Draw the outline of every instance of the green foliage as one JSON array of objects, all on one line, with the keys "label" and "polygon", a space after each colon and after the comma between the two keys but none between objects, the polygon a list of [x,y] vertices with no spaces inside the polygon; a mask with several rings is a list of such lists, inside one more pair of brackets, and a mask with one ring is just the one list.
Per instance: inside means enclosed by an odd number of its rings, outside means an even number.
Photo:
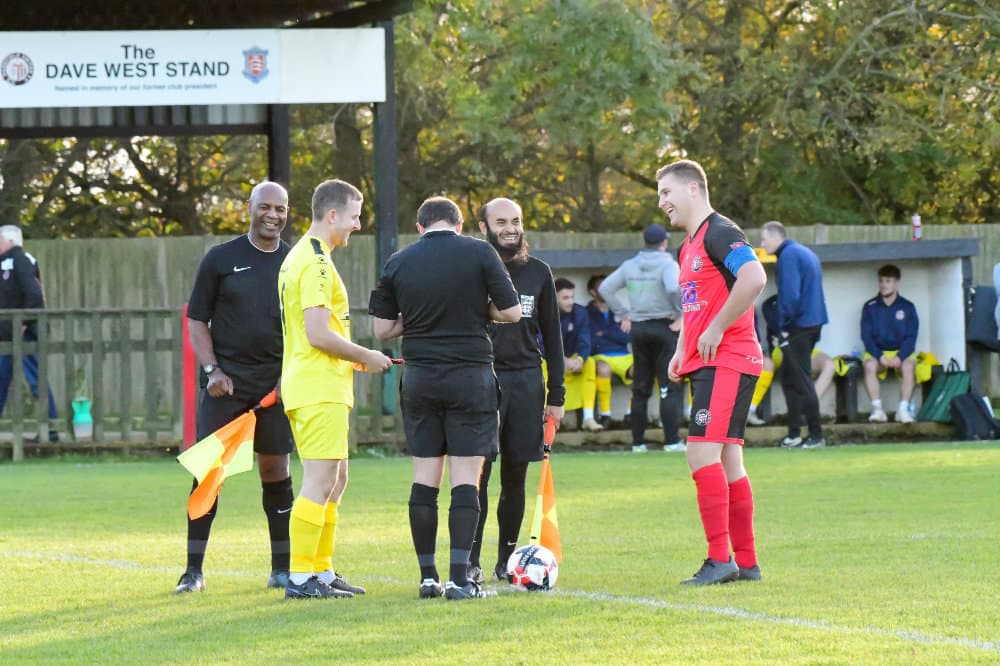
[{"label": "green foliage", "polygon": [[[657,167],[680,156],[700,160],[708,170],[714,207],[748,225],[778,218],[789,224],[882,224],[902,222],[918,211],[928,224],[996,221],[1000,215],[1000,103],[1000,12],[987,0],[882,0],[875,2],[776,0],[453,0],[418,3],[396,25],[401,230],[410,230],[413,210],[427,195],[447,194],[461,203],[470,217],[487,199],[504,194],[522,202],[528,227],[555,230],[593,231],[638,229],[659,216],[652,177]],[[261,137],[141,137],[130,140],[74,140],[0,141],[0,216],[21,221],[33,236],[119,236],[234,232],[245,227],[244,202],[250,187],[265,176],[265,140]],[[300,231],[308,221],[311,189],[323,178],[342,177],[360,184],[366,193],[366,221],[373,214],[373,114],[370,105],[311,105],[292,108],[292,223]]]},{"label": "green foliage", "polygon": [[[412,463],[403,458],[353,460],[337,534],[336,569],[369,590],[365,597],[327,602],[285,602],[278,591],[263,589],[270,566],[266,524],[260,512],[260,481],[252,471],[229,479],[224,487],[205,562],[206,592],[178,597],[169,594],[184,566],[184,503],[191,481],[172,459],[144,462],[82,458],[0,465],[0,547],[6,574],[0,594],[0,645],[5,663],[318,663],[335,658],[338,663],[421,664],[568,664],[869,663],[888,664],[997,663],[1000,616],[994,593],[1000,585],[995,563],[1000,507],[995,500],[1000,451],[994,443],[837,447],[815,451],[749,450],[746,457],[755,492],[757,541],[765,580],[698,589],[681,588],[676,582],[695,571],[705,553],[693,484],[682,455],[556,454],[553,463],[564,552],[557,589],[551,594],[503,593],[493,599],[460,603],[416,599],[419,574],[406,519]],[[448,559],[447,499],[442,499],[437,549],[438,568],[445,573]],[[496,520],[487,520],[485,558],[495,553]],[[529,515],[538,465],[531,465],[529,481]],[[39,593],[39,577],[58,580]],[[496,477],[491,487],[493,507],[500,487]],[[302,470],[293,462],[296,485]]]}]

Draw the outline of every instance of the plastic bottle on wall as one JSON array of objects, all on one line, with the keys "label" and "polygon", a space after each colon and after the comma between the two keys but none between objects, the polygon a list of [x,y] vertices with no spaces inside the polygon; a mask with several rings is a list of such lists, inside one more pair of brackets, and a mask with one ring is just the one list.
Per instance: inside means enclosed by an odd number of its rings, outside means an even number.
[{"label": "plastic bottle on wall", "polygon": [[912,240],[920,240],[922,237],[922,225],[921,218],[919,213],[914,213],[911,218],[912,228]]}]

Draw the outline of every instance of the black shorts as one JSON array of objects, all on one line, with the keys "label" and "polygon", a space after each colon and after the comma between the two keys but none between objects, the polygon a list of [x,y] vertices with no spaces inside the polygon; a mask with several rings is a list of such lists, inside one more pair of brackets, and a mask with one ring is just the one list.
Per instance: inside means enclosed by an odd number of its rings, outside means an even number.
[{"label": "black shorts", "polygon": [[[279,401],[274,405],[256,412],[257,417],[254,438],[254,452],[269,455],[290,454],[295,448],[289,422],[284,412],[283,403]],[[208,395],[207,391],[202,391],[197,414],[197,439],[201,440],[253,407],[259,399],[251,400],[237,396],[226,396],[215,398]],[[268,392],[264,391],[260,397]]]},{"label": "black shorts", "polygon": [[423,458],[437,457],[445,455],[462,457],[481,456],[495,456],[498,449],[498,384],[491,365],[433,367],[405,366],[401,384],[401,407],[405,434],[410,455]]},{"label": "black shorts", "polygon": [[508,370],[497,370],[497,376],[501,391],[500,406],[499,449],[502,456],[509,457],[514,462],[535,462],[543,459],[543,427],[545,395],[545,387],[541,367],[530,369]]},{"label": "black shorts", "polygon": [[740,373],[727,367],[705,366],[688,375],[691,381],[692,395],[691,417],[688,435],[688,442],[708,442],[743,445],[747,417],[758,376]]}]

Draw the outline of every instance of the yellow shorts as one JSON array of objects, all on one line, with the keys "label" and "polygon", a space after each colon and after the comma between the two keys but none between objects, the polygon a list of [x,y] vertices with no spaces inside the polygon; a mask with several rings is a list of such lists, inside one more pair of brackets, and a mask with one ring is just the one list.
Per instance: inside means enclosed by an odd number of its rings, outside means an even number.
[{"label": "yellow shorts", "polygon": [[602,361],[608,364],[613,374],[619,378],[625,385],[632,385],[632,379],[628,376],[628,372],[634,364],[633,354],[627,354],[610,356],[601,354],[592,356],[596,361]]},{"label": "yellow shorts", "polygon": [[300,407],[287,413],[300,459],[348,459],[348,440],[350,408],[346,404],[329,402]]},{"label": "yellow shorts", "polygon": [[[883,354],[888,358],[895,358],[898,354],[898,350],[883,350]],[[880,368],[878,375],[879,380],[885,380],[888,374],[888,368]],[[862,359],[867,360],[874,357],[866,351]],[[916,362],[917,360],[917,354],[915,353],[908,357]],[[901,376],[901,372],[900,369],[895,369],[895,373],[897,377]]]},{"label": "yellow shorts", "polygon": [[[783,360],[783,353],[780,347],[775,347],[771,352],[771,358],[774,363],[776,369],[781,367]],[[818,347],[814,347],[811,353],[811,357],[814,357],[823,352]]]}]

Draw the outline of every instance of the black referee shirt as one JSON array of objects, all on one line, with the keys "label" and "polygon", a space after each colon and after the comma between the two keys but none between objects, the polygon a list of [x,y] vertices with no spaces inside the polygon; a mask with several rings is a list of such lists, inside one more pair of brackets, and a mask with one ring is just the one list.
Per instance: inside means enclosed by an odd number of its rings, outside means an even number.
[{"label": "black referee shirt", "polygon": [[519,297],[523,318],[516,324],[491,324],[490,331],[493,342],[495,360],[494,365],[497,370],[514,370],[539,367],[542,354],[539,348],[539,337],[543,343],[548,370],[548,390],[547,403],[554,406],[562,406],[565,400],[563,347],[555,289],[550,268],[545,262],[529,256],[526,261],[513,261],[505,264]]},{"label": "black referee shirt", "polygon": [[460,235],[449,229],[426,231],[418,241],[392,255],[387,261],[378,285],[372,292],[369,303],[369,313],[378,318],[394,320],[402,313],[404,330],[402,353],[407,365],[432,367],[445,363],[463,365],[493,363],[493,351],[488,329],[489,319],[488,304],[490,300],[501,310],[518,305],[518,297],[507,271],[493,247],[484,241]]},{"label": "black referee shirt", "polygon": [[270,390],[280,378],[282,359],[282,339],[281,318],[277,290],[278,270],[291,247],[282,241],[274,252],[264,252],[252,244],[246,234],[211,248],[200,263],[188,307],[187,316],[191,319],[208,323],[217,360],[223,371],[233,379],[236,390],[245,389],[253,393]]}]

